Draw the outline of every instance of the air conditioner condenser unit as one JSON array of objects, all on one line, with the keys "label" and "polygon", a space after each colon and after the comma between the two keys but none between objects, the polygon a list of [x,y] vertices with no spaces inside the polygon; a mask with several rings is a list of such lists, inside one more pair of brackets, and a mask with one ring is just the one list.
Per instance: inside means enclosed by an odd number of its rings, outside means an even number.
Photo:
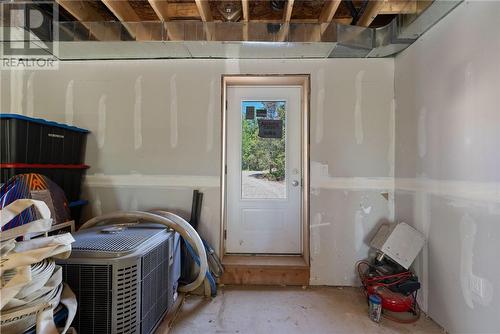
[{"label": "air conditioner condenser unit", "polygon": [[72,326],[80,333],[96,334],[111,333],[152,333],[173,304],[176,297],[177,284],[180,274],[180,238],[178,233],[167,229],[163,225],[143,223],[109,224],[80,231],[74,234],[75,242],[72,246],[72,253],[69,259],[57,261],[63,268],[63,278],[76,294],[79,308]]}]

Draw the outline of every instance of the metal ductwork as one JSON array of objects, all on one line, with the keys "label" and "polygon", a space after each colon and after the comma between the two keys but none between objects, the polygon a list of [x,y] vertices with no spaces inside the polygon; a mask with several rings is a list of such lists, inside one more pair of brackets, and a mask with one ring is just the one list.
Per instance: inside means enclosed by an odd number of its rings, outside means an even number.
[{"label": "metal ductwork", "polygon": [[[56,57],[62,60],[83,59],[113,59],[134,58],[138,59],[165,58],[273,59],[306,58],[347,58],[384,57],[393,56],[407,47],[459,4],[462,0],[435,1],[418,15],[399,15],[388,25],[378,28],[367,28],[351,25],[302,23],[276,24],[276,29],[269,29],[268,23],[254,22],[229,22],[238,16],[238,7],[226,12],[228,22],[171,21],[129,22],[58,22],[55,29],[59,32],[58,48],[59,52]],[[11,30],[19,28],[6,26],[2,28]],[[0,37],[14,35],[2,33]]]},{"label": "metal ductwork", "polygon": [[419,15],[398,15],[392,22],[385,26],[380,28],[366,28],[348,25],[337,25],[337,44],[330,54],[329,58],[348,58],[371,57],[378,58],[394,55],[408,47],[414,42],[423,34],[458,5],[463,1],[435,1],[424,11]]}]

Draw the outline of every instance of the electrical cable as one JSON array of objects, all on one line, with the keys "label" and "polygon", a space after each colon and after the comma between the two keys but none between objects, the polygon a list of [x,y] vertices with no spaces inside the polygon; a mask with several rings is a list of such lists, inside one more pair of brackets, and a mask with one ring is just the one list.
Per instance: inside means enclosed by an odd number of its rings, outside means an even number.
[{"label": "electrical cable", "polygon": [[[206,275],[206,279],[207,279],[210,286],[210,295],[214,298],[217,294],[217,286],[214,278],[210,270],[207,270]],[[194,260],[197,265],[199,266],[200,264],[200,260],[198,256],[196,254],[193,249],[189,244],[189,243],[182,239],[189,253]]]}]

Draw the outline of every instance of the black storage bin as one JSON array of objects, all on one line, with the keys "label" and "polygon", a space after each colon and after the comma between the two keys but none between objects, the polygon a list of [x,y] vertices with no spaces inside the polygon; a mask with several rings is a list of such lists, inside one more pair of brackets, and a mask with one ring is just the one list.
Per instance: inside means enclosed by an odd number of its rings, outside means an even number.
[{"label": "black storage bin", "polygon": [[5,183],[12,177],[17,174],[36,173],[44,175],[61,187],[64,192],[65,192],[68,202],[76,201],[80,198],[82,179],[88,166],[84,165],[48,165],[26,164],[0,164],[0,183]]},{"label": "black storage bin", "polygon": [[27,117],[22,115],[12,114],[0,114],[1,163],[55,164],[82,164],[84,161],[86,138],[89,131],[84,129],[41,119]]}]

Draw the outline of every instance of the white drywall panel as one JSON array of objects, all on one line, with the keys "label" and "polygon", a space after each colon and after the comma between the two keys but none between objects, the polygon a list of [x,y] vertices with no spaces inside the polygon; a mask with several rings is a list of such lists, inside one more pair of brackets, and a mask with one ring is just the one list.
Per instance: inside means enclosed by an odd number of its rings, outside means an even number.
[{"label": "white drywall panel", "polygon": [[[394,166],[393,59],[332,59],[328,60],[182,60],[79,61],[60,63],[57,71],[2,72],[1,112],[15,112],[72,124],[92,130],[87,143],[86,163],[91,165],[85,187],[85,195],[91,202],[85,213],[85,217],[116,210],[167,208],[189,212],[191,207],[191,190],[200,187],[205,193],[201,227],[202,234],[215,246],[219,243],[220,210],[221,108],[221,74],[311,74],[311,164],[317,166],[310,173],[314,181],[311,197],[311,225],[318,215],[335,218],[331,225],[321,227],[321,252],[312,252],[312,284],[355,285],[354,262],[366,256],[366,237],[378,222],[393,217],[393,203],[384,199],[379,192],[392,191]],[[317,249],[316,241],[312,238],[311,249]]]},{"label": "white drywall panel", "polygon": [[321,188],[315,191],[311,196],[311,284],[345,286],[358,285],[359,281],[353,263],[353,259],[365,259],[368,253],[370,241],[380,224],[389,222],[393,205],[392,199],[386,200],[379,190],[361,190]]},{"label": "white drywall panel", "polygon": [[500,298],[500,267],[496,265],[500,251],[500,155],[497,150],[500,145],[500,37],[498,26],[500,19],[500,3],[493,1],[465,1],[405,51],[396,57],[395,78],[396,120],[396,191],[395,195],[396,219],[411,223],[428,237],[428,243],[415,265],[423,284],[421,304],[431,317],[451,333],[500,333]]}]

